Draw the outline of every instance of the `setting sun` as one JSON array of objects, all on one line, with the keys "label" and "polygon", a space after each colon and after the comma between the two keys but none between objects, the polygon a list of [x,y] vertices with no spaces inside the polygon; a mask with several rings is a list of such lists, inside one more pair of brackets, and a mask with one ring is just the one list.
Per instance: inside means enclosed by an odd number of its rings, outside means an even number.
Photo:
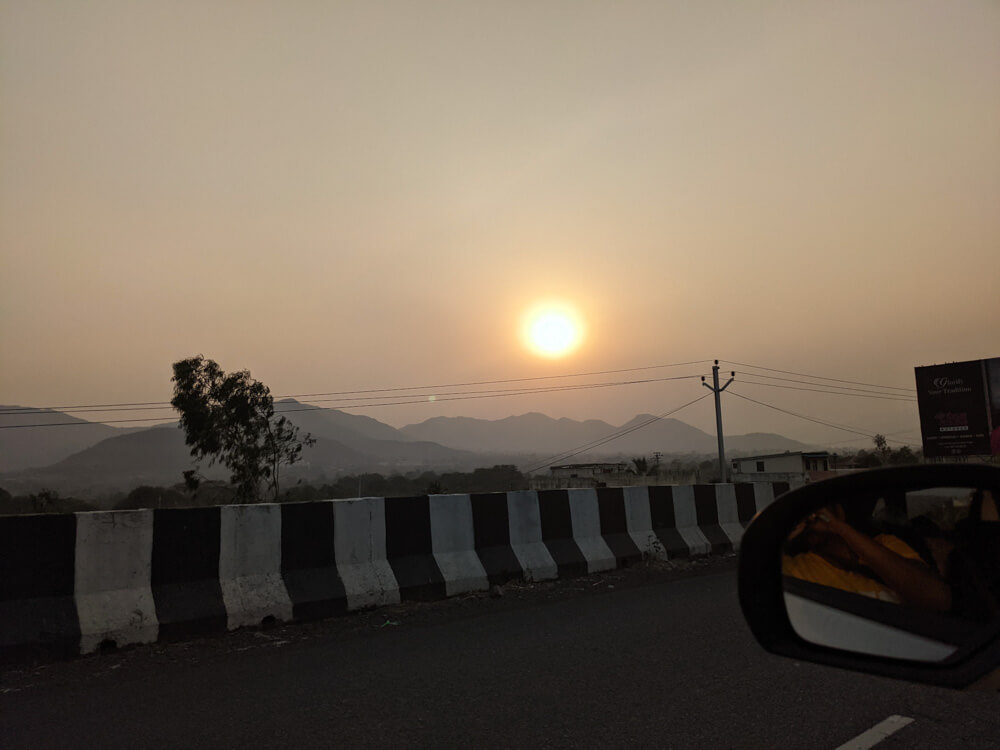
[{"label": "setting sun", "polygon": [[564,356],[577,348],[583,337],[583,324],[575,310],[565,304],[548,304],[532,310],[525,318],[523,333],[526,344],[538,355],[553,358]]}]

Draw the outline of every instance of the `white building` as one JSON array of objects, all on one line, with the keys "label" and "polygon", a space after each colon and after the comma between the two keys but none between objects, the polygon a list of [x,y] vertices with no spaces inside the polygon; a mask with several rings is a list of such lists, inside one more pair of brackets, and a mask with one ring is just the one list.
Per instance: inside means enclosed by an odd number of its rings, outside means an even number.
[{"label": "white building", "polygon": [[550,467],[550,476],[535,476],[530,479],[529,486],[534,489],[590,488],[612,486],[627,486],[635,484],[636,475],[626,463],[585,463],[554,466]]},{"label": "white building", "polygon": [[731,459],[731,482],[771,481],[787,481],[794,485],[831,476],[830,461],[830,453],[824,452],[793,452],[736,458]]}]

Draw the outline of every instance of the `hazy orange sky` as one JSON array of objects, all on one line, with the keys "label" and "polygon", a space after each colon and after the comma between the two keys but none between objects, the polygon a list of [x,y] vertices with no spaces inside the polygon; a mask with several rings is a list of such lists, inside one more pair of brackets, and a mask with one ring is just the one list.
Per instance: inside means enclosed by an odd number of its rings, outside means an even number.
[{"label": "hazy orange sky", "polygon": [[[0,403],[42,406],[168,400],[171,361],[201,352],[228,369],[248,368],[278,395],[586,373],[716,358],[864,382],[913,387],[913,366],[1000,355],[1000,8],[996,2],[447,2],[2,2],[0,9]],[[695,379],[569,392],[370,408],[361,412],[398,426],[442,414],[494,418],[531,411],[622,423],[639,412],[662,413],[706,392]],[[911,432],[917,425],[915,404],[743,385],[738,392],[777,406],[870,431]],[[581,347],[563,359],[539,359],[518,338],[521,315],[545,298],[574,304],[589,329]],[[853,438],[845,434],[727,396],[726,431],[771,430],[828,444]],[[676,416],[714,430],[710,398]],[[703,365],[617,375],[629,379],[709,372]]]}]

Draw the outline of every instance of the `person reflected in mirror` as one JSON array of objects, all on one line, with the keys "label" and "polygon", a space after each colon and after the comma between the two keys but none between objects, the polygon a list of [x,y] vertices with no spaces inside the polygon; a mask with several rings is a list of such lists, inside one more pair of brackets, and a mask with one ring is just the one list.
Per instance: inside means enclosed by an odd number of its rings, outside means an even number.
[{"label": "person reflected in mirror", "polygon": [[835,504],[812,514],[797,526],[789,537],[783,559],[783,574],[804,580],[882,600],[939,612],[947,612],[952,606],[951,588],[935,571],[921,560],[920,555],[900,538],[891,534],[867,535],[848,523],[842,505]]},{"label": "person reflected in mirror", "polygon": [[956,523],[956,535],[954,549],[948,559],[949,575],[954,594],[953,612],[962,616],[986,622],[1000,620],[1000,506],[994,492],[985,488],[980,488],[972,493],[968,517]]}]

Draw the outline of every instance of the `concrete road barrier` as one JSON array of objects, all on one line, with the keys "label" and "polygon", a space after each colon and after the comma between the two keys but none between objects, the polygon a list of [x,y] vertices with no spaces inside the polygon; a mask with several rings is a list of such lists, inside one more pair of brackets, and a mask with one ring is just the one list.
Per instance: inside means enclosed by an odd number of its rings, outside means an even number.
[{"label": "concrete road barrier", "polygon": [[527,570],[515,551],[512,541],[512,515],[508,493],[483,493],[469,495],[472,514],[472,526],[475,551],[485,571],[489,585],[503,585],[509,581],[523,578],[528,575]]},{"label": "concrete road barrier", "polygon": [[159,636],[159,624],[152,589],[152,562],[154,515],[152,510],[76,513],[77,522],[75,548],[75,581],[74,590],[80,630],[80,652],[87,653],[95,651],[108,641],[120,645],[155,642]]},{"label": "concrete road barrier", "polygon": [[343,614],[348,611],[347,590],[337,568],[335,550],[334,507],[332,501],[293,503],[281,505],[281,573],[292,607],[294,620],[309,620]]},{"label": "concrete road barrier", "polygon": [[648,552],[648,538],[643,540],[640,534],[634,538],[629,528],[628,516],[629,514],[623,488],[598,488],[596,492],[596,496],[601,537],[615,558],[615,567],[625,567],[641,561]]},{"label": "concrete road barrier", "polygon": [[385,503],[385,513],[387,557],[398,585],[401,600],[429,601],[447,597],[444,577],[433,554],[430,515],[430,504],[428,495],[405,498],[386,498]]},{"label": "concrete road barrier", "polygon": [[428,498],[431,532],[432,554],[445,583],[446,596],[451,596],[474,591],[482,591],[489,588],[487,573],[476,551],[472,508],[469,495],[435,495]]},{"label": "concrete road barrier", "polygon": [[334,522],[334,544],[336,565],[345,588],[349,610],[357,610],[398,603],[400,599],[399,587],[387,558],[386,543],[385,502],[383,498],[370,497],[361,499],[333,501]]},{"label": "concrete road barrier", "polygon": [[161,640],[175,640],[194,635],[203,635],[227,630],[228,619],[219,576],[221,516],[221,507],[154,510],[153,537],[151,564],[151,584]]},{"label": "concrete road barrier", "polygon": [[239,627],[259,625],[267,620],[288,621],[293,618],[293,605],[282,577],[282,515],[280,506],[279,505],[225,506],[221,508],[219,576],[227,618],[227,627],[231,630]]},{"label": "concrete road barrier", "polygon": [[39,649],[61,655],[78,652],[81,640],[80,624],[74,592],[76,554],[77,514],[0,517],[0,654]]},{"label": "concrete road barrier", "polygon": [[36,649],[65,654],[90,652],[112,643],[118,646],[174,639],[278,621],[309,620],[410,600],[435,600],[510,582],[582,575],[630,565],[646,556],[670,559],[736,550],[748,522],[789,487],[782,483],[750,485],[661,486],[356,499],[299,503],[0,517],[0,655]]},{"label": "concrete road barrier", "polygon": [[544,540],[538,494],[534,491],[515,491],[507,493],[509,517],[509,530],[512,548],[520,563],[525,580],[538,581],[557,578],[559,574],[558,566]]}]

